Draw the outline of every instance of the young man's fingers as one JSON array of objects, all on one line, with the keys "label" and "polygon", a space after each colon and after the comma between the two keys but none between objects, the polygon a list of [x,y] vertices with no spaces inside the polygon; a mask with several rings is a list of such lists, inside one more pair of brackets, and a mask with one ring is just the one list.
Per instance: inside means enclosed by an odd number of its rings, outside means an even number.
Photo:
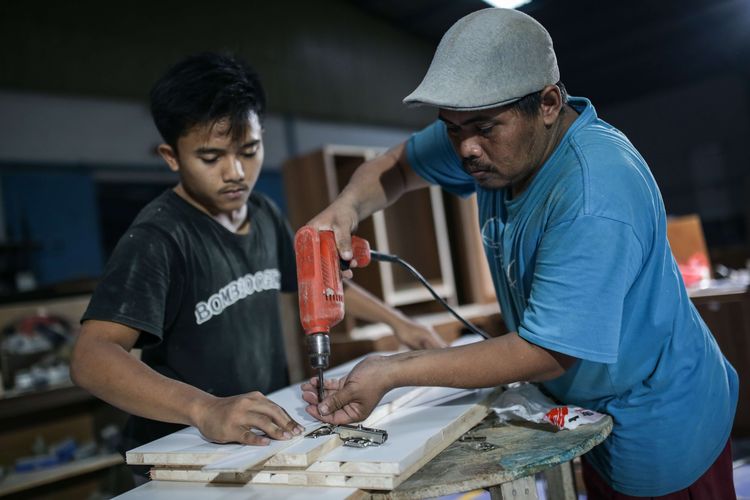
[{"label": "young man's fingers", "polygon": [[243,432],[238,440],[238,442],[243,444],[255,446],[266,446],[270,444],[270,439],[266,436],[259,435],[249,429],[248,429]]},{"label": "young man's fingers", "polygon": [[[252,412],[261,416],[281,431],[281,435],[268,433],[270,436],[279,439],[287,439],[293,435],[299,434],[303,431],[303,427],[293,419],[289,415],[285,410],[278,405],[267,399],[259,403],[253,408]],[[257,427],[265,432],[267,430],[262,427]],[[279,437],[276,436],[282,436],[285,432],[289,436]]]},{"label": "young man's fingers", "polygon": [[251,413],[246,421],[245,427],[257,429],[261,431],[271,438],[278,440],[289,440],[292,436],[290,432],[286,431],[284,427],[278,425],[266,415],[255,413]]}]

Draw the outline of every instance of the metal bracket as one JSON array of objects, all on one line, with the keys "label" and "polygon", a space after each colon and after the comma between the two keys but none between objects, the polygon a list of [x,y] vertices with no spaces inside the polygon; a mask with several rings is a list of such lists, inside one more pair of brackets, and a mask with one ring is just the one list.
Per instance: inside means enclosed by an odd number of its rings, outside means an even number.
[{"label": "metal bracket", "polygon": [[378,446],[384,443],[388,437],[387,431],[378,429],[364,427],[361,425],[339,425],[333,426],[329,424],[325,424],[320,427],[312,431],[305,436],[307,438],[315,438],[327,435],[336,434],[344,441],[344,446],[362,448],[372,446]]},{"label": "metal bracket", "polygon": [[472,434],[467,433],[467,434],[462,435],[459,439],[460,442],[482,442],[486,441],[486,436],[484,436]]},{"label": "metal bracket", "polygon": [[471,447],[478,451],[489,451],[498,448],[497,446],[491,443],[485,441],[483,442],[476,442],[468,443]]},{"label": "metal bracket", "polygon": [[498,447],[492,443],[487,442],[487,437],[485,436],[474,434],[470,431],[460,437],[458,441],[466,444],[472,448],[478,451],[487,451],[492,450]]},{"label": "metal bracket", "polygon": [[333,430],[332,426],[328,424],[324,424],[310,432],[303,437],[308,438],[316,438],[332,434]]}]

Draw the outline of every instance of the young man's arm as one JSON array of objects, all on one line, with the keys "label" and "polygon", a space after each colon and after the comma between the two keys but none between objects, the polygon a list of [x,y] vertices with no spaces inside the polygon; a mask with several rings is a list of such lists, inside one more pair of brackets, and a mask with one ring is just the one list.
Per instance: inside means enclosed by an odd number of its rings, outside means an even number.
[{"label": "young man's arm", "polygon": [[394,333],[400,342],[413,349],[420,349],[441,348],[447,345],[431,327],[418,323],[405,315],[399,310],[389,306],[352,281],[346,281],[345,288],[345,294],[346,312],[354,317],[363,319],[367,321],[377,321],[384,322],[393,329]]},{"label": "young man's arm", "polygon": [[75,383],[101,399],[129,413],[154,420],[196,426],[207,439],[217,442],[236,442],[255,445],[269,444],[268,438],[255,435],[250,429],[258,429],[275,439],[287,439],[302,432],[302,427],[281,408],[258,392],[254,392],[231,397],[217,397],[182,382],[163,376],[129,353],[139,336],[138,331],[124,325],[108,321],[86,320],[83,325],[74,347],[71,359],[71,377]]},{"label": "young man's arm", "polygon": [[414,171],[408,161],[406,151],[406,142],[392,148],[382,155],[364,163],[357,168],[347,185],[332,204],[308,223],[319,229],[334,230],[340,255],[345,260],[351,259],[351,234],[356,228],[359,222],[372,214],[396,201],[400,196],[409,191],[428,186],[427,182]]},{"label": "young man's arm", "polygon": [[540,381],[553,379],[563,374],[577,359],[542,348],[525,340],[513,332],[502,336],[464,346],[435,350],[407,352],[391,356],[371,356],[362,361],[344,378],[339,380],[331,379],[326,381],[326,398],[318,404],[315,379],[302,385],[303,397],[310,405],[307,409],[308,413],[325,422],[340,424],[360,421],[366,418],[385,393],[397,387],[408,386],[435,386],[468,388],[491,387],[518,381]]}]

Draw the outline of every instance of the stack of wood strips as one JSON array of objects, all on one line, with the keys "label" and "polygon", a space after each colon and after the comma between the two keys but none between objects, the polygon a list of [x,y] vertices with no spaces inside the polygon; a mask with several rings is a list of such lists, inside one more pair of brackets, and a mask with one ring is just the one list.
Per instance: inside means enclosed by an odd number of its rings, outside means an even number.
[{"label": "stack of wood strips", "polygon": [[[388,440],[380,446],[361,448],[345,447],[337,435],[309,438],[301,436],[288,441],[274,441],[265,447],[210,443],[194,428],[188,428],[127,452],[128,464],[152,465],[151,478],[159,480],[348,487],[378,490],[390,490],[395,488],[459,437],[481,421],[488,413],[500,389],[475,391],[430,387],[410,388],[392,390],[365,422],[365,426],[388,431]],[[298,386],[292,386],[269,395],[270,399],[284,408],[304,427],[306,434],[322,425],[304,411],[305,405]],[[326,376],[335,378],[345,375],[359,359],[330,371]]]}]

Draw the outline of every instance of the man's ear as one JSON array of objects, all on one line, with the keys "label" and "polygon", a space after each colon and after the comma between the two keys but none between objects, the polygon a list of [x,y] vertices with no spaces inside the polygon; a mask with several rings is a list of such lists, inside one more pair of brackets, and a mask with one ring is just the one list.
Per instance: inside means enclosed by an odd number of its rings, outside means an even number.
[{"label": "man's ear", "polygon": [[541,92],[541,105],[542,117],[546,127],[550,127],[557,119],[563,106],[562,97],[560,90],[556,85],[547,85]]},{"label": "man's ear", "polygon": [[169,168],[174,172],[179,172],[179,163],[176,152],[170,145],[166,144],[160,144],[157,148],[157,150],[160,155],[168,165]]}]

